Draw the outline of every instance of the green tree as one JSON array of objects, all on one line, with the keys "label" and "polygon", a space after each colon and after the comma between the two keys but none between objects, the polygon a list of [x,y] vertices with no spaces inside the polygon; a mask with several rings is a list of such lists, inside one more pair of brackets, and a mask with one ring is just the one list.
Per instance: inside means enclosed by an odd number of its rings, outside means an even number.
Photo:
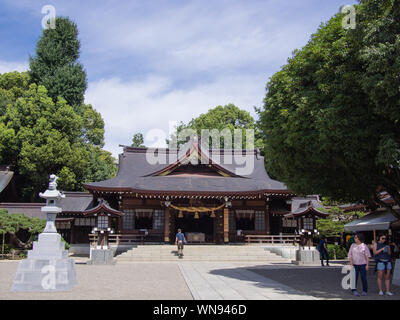
[{"label": "green tree", "polygon": [[398,203],[400,203],[400,169],[400,131],[399,124],[400,79],[397,75],[400,71],[400,32],[398,23],[400,16],[398,1],[364,0],[357,7],[357,28],[345,30],[342,26],[343,14],[338,14],[321,26],[304,48],[296,51],[285,66],[269,80],[263,109],[259,111],[260,125],[264,138],[267,170],[299,194],[320,194],[342,202],[363,200],[368,202],[377,201],[377,192],[382,188],[389,192]]},{"label": "green tree", "polygon": [[[177,126],[175,134],[171,136],[172,141],[176,140],[178,135],[186,129],[191,129],[200,136],[203,129],[214,130],[222,132],[224,129],[231,133],[233,145],[234,130],[237,129],[241,130],[242,134],[242,140],[241,147],[250,149],[256,147],[262,147],[262,140],[259,139],[259,133],[257,130],[255,122],[249,112],[243,110],[232,104],[222,106],[221,105],[209,110],[206,114],[202,114],[198,117],[191,120],[186,124],[182,122]],[[255,141],[250,146],[246,146],[246,129],[251,129],[255,130]],[[220,140],[218,147],[224,148],[224,139],[223,136]],[[178,141],[178,145],[183,143],[186,141]]]},{"label": "green tree", "polygon": [[[2,245],[2,253],[4,253],[5,235],[8,234],[10,239],[10,244],[14,247],[22,249],[29,249],[31,246],[33,241],[38,234],[43,231],[46,223],[46,221],[41,219],[27,216],[23,214],[10,214],[5,210],[0,210],[0,232],[2,235],[3,240]],[[23,230],[29,233],[29,237],[27,241],[22,241],[18,236],[19,231]]]},{"label": "green tree", "polygon": [[144,138],[142,133],[137,133],[133,135],[132,142],[131,146],[134,147],[144,148],[145,147],[144,142]]},{"label": "green tree", "polygon": [[33,82],[37,84],[46,87],[49,95],[56,104],[58,97],[62,97],[79,113],[84,100],[84,96],[87,86],[86,74],[82,65],[78,62],[80,46],[78,38],[78,29],[75,23],[71,22],[68,18],[60,17],[56,17],[56,28],[43,30],[43,33],[37,44],[36,51],[36,57],[30,57],[30,72]]},{"label": "green tree", "polygon": [[318,219],[316,226],[321,235],[324,235],[328,237],[340,237],[343,232],[344,234],[344,225],[356,219],[363,217],[367,213],[360,211],[346,212],[335,206],[325,210],[321,208],[330,215],[324,219]]},{"label": "green tree", "polygon": [[[60,97],[55,104],[48,95],[45,87],[32,84],[25,90],[25,74],[13,73],[11,78],[13,83],[19,83],[22,91],[12,100],[10,91],[18,91],[16,86],[11,86],[10,90],[6,90],[8,82],[3,79],[10,79],[10,74],[0,75],[0,97],[5,96],[10,101],[0,118],[0,163],[11,164],[15,173],[14,180],[20,197],[26,201],[33,201],[38,200],[38,193],[47,187],[49,173],[54,173],[60,177],[60,187],[65,190],[82,190],[82,183],[107,179],[113,176],[116,171],[114,160],[109,152],[103,150],[98,146],[87,142],[91,139],[99,139],[103,134],[93,135],[90,139],[85,135],[84,124],[91,116],[80,115]],[[91,109],[87,112],[92,115]]]}]

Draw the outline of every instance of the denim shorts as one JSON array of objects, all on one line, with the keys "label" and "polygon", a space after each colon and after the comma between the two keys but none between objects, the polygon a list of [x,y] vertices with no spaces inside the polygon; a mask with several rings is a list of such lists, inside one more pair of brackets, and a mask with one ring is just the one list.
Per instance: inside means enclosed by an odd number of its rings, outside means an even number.
[{"label": "denim shorts", "polygon": [[[380,271],[384,271],[385,269],[385,264],[382,262],[378,262],[377,265],[377,270]],[[388,262],[387,265],[387,270],[392,270],[392,266],[391,262]]]}]

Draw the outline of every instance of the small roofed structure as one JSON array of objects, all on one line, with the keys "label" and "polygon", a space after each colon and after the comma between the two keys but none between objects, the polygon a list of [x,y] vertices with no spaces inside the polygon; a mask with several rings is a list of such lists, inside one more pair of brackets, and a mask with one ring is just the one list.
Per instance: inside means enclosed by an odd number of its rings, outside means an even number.
[{"label": "small roofed structure", "polygon": [[[389,230],[393,224],[400,220],[391,213],[391,212],[384,208],[380,208],[373,212],[353,221],[349,223],[344,226],[344,230],[347,232],[352,232],[373,231],[382,231]],[[400,214],[400,210],[396,209],[398,210]]]},{"label": "small roofed structure", "polygon": [[296,232],[301,233],[308,233],[312,234],[317,232],[316,227],[316,218],[325,218],[330,215],[321,209],[325,208],[320,201],[319,196],[315,195],[311,195],[306,197],[296,197],[292,198],[291,203],[291,211],[283,216],[285,219],[295,221],[295,223],[291,223],[296,226]]}]

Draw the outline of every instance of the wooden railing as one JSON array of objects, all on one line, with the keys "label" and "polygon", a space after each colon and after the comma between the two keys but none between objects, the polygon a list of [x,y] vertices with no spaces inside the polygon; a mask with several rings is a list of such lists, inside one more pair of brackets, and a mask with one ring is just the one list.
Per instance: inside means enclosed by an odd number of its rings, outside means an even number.
[{"label": "wooden railing", "polygon": [[254,243],[260,243],[281,244],[293,244],[293,245],[297,244],[300,240],[300,236],[298,235],[245,235],[245,240],[247,244]]},{"label": "wooden railing", "polygon": [[[139,243],[143,244],[145,239],[146,235],[142,234],[110,234],[109,237],[109,244],[124,244],[135,243]],[[98,240],[97,235],[95,234],[89,234],[89,240],[91,244],[96,244]]]}]

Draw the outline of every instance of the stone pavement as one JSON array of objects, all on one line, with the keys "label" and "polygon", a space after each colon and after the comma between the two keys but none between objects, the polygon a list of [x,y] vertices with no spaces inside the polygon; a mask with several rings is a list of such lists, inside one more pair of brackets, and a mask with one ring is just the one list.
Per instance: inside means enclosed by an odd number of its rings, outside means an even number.
[{"label": "stone pavement", "polygon": [[75,265],[78,284],[70,292],[40,293],[11,292],[12,283],[17,269],[18,261],[0,261],[0,300],[20,299],[41,300],[86,300],[90,299],[101,300],[112,300],[116,299],[133,300],[193,300],[192,296],[176,263],[123,263],[115,265],[90,265],[82,264],[89,259],[74,259],[76,263]]},{"label": "stone pavement", "polygon": [[[195,300],[305,300],[315,300],[316,298],[305,294],[288,286],[262,276],[248,269],[249,264],[229,263],[222,263],[180,262],[179,266]],[[253,262],[250,266],[254,266]]]},{"label": "stone pavement", "polygon": [[92,299],[171,300],[202,300],[206,299],[219,300],[227,299],[232,300],[263,300],[346,299],[380,299],[395,300],[400,299],[400,287],[394,286],[392,290],[394,297],[381,297],[377,296],[375,275],[372,270],[368,273],[370,290],[368,297],[352,297],[349,291],[343,290],[340,285],[342,277],[340,263],[329,267],[313,267],[295,266],[288,263],[272,262],[215,262],[187,261],[165,262],[122,262],[112,266],[100,266],[86,265],[87,258],[75,259],[78,284],[71,292],[43,293],[14,293],[10,291],[17,267],[18,261],[0,261],[0,300],[21,299],[67,299],[81,300]]}]

